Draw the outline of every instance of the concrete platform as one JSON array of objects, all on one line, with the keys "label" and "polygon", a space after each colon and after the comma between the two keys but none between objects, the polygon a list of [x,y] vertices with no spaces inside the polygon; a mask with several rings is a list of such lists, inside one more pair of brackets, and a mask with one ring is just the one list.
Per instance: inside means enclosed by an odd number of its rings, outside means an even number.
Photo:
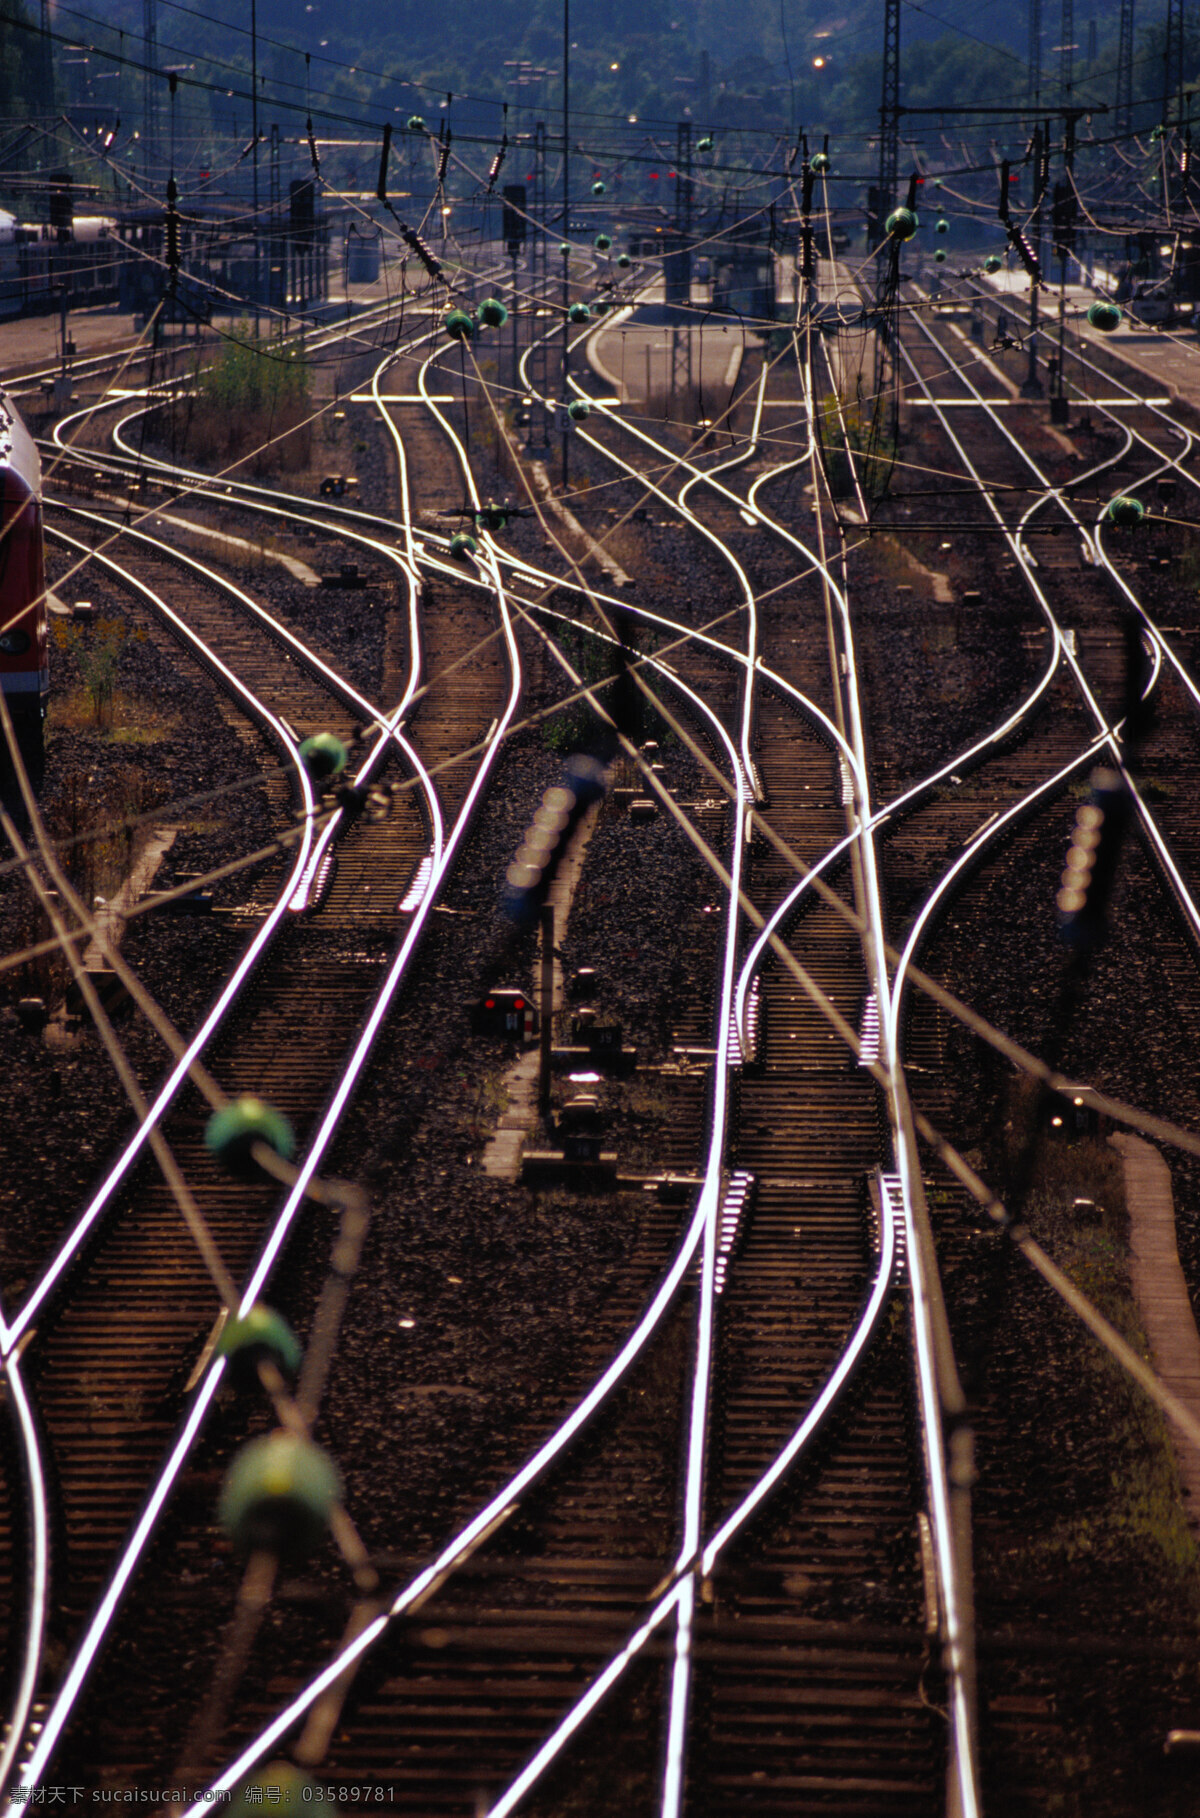
[{"label": "concrete platform", "polygon": [[[1120,1132],[1108,1139],[1122,1157],[1130,1231],[1132,1288],[1149,1341],[1152,1365],[1165,1384],[1200,1421],[1200,1339],[1176,1246],[1175,1217],[1170,1171],[1158,1150],[1132,1133]],[[1200,1455],[1171,1428],[1190,1525],[1200,1535]]]}]

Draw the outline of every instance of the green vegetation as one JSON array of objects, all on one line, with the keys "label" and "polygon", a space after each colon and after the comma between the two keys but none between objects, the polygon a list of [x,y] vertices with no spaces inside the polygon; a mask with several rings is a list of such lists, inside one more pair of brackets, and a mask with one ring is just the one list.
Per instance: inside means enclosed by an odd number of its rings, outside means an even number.
[{"label": "green vegetation", "polygon": [[894,437],[886,425],[888,400],[868,401],[862,396],[860,380],[859,394],[854,401],[840,400],[832,393],[823,398],[818,428],[824,463],[831,490],[836,498],[846,498],[855,494],[852,460],[864,495],[869,502],[884,497],[890,484],[896,450]]},{"label": "green vegetation", "polygon": [[198,377],[195,394],[163,414],[174,445],[185,446],[193,457],[262,472],[293,471],[307,466],[311,455],[312,436],[309,362],[293,347],[286,347],[281,340],[255,341],[250,322],[238,322],[215,356]]},{"label": "green vegetation", "polygon": [[[58,649],[73,656],[91,712],[91,723],[105,733],[114,729],[116,693],[122,653],[128,638],[143,640],[147,634],[139,627],[132,630],[120,618],[102,618],[92,627],[65,623],[57,619],[52,622],[52,634]],[[69,724],[79,719],[68,698],[64,711],[56,705],[56,716]],[[121,733],[128,741],[136,736],[133,727],[122,727]]]}]

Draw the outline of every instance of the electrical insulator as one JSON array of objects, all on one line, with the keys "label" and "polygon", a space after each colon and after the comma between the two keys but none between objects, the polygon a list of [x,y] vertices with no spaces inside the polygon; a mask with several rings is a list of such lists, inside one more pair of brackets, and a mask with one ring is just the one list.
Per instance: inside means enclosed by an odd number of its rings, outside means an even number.
[{"label": "electrical insulator", "polygon": [[166,261],[173,283],[178,273],[180,264],[180,249],[179,218],[176,207],[178,191],[175,179],[170,177],[167,186],[167,208],[165,222]]},{"label": "electrical insulator", "polygon": [[403,223],[400,223],[401,234],[405,242],[420,259],[431,277],[439,281],[443,275],[442,266],[420,235]]},{"label": "electrical insulator", "polygon": [[486,187],[489,194],[493,191],[495,183],[505,160],[507,151],[507,139],[505,138],[493,159],[489,168]]},{"label": "electrical insulator", "polygon": [[387,199],[386,180],[392,133],[392,127],[390,122],[384,124],[383,137],[376,195],[379,200],[386,203]]},{"label": "electrical insulator", "polygon": [[437,187],[442,187],[444,183],[449,161],[451,145],[451,135],[448,128],[439,150],[436,180]]},{"label": "electrical insulator", "polygon": [[1009,243],[1015,249],[1031,279],[1037,284],[1041,279],[1040,264],[1034,249],[1023,233],[1012,222],[1007,223]]}]

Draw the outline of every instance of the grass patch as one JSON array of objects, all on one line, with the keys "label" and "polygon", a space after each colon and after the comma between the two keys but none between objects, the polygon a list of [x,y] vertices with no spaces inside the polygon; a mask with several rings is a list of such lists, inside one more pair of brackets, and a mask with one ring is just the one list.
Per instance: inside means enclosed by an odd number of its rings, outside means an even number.
[{"label": "grass patch", "polygon": [[161,708],[144,697],[114,690],[107,704],[105,722],[97,723],[93,699],[86,689],[80,688],[54,699],[47,724],[47,742],[52,743],[56,731],[99,733],[104,742],[115,745],[147,746],[162,743],[174,735],[179,725],[179,715]]},{"label": "grass patch", "polygon": [[[1103,1476],[1093,1475],[1091,1493],[1028,1541],[1034,1575],[1082,1561],[1118,1576],[1140,1558],[1169,1592],[1180,1616],[1200,1617],[1200,1551],[1187,1520],[1172,1432],[1163,1416],[1097,1343],[1078,1333],[1078,1368],[1067,1388],[1079,1419],[1103,1433]],[[1024,1214],[1033,1237],[1141,1356],[1149,1358],[1150,1348],[1130,1280],[1128,1226],[1122,1161],[1118,1154],[1097,1136],[1066,1143],[1043,1132],[1033,1136],[1031,1181]],[[1031,1139],[1039,1101],[1034,1082],[1022,1078],[1010,1083],[1005,1148],[1012,1168]],[[1094,1201],[1096,1211],[1075,1209],[1078,1199]],[[1064,1409],[1064,1429],[1076,1424]],[[1062,1322],[1074,1317],[1059,1308]]]},{"label": "grass patch", "polygon": [[199,375],[194,393],[157,413],[157,431],[197,460],[243,465],[251,472],[293,472],[307,467],[311,458],[312,434],[309,362],[294,348],[285,347],[281,339],[255,340],[250,322],[239,322],[209,366]]}]

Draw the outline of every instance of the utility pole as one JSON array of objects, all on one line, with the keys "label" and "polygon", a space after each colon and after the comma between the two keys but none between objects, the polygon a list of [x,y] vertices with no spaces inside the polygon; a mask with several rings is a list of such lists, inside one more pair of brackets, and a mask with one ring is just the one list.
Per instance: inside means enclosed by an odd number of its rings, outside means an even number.
[{"label": "utility pole", "polygon": [[1073,77],[1074,28],[1073,21],[1073,0],[1062,0],[1060,59],[1060,81],[1063,105],[1069,108],[1072,103]]},{"label": "utility pole", "polygon": [[[880,120],[880,153],[877,198],[877,230],[882,236],[885,222],[895,206],[897,177],[900,64],[900,0],[885,0],[884,36]],[[875,390],[876,410],[880,406],[889,375],[891,324],[880,315],[876,338]],[[894,264],[898,270],[899,247],[885,242],[876,256],[876,307],[880,312],[890,273]]]},{"label": "utility pole", "polygon": [[148,185],[153,183],[159,155],[159,59],[157,33],[157,0],[143,0],[143,29],[145,68],[143,79],[143,176]]},{"label": "utility pole", "polygon": [[54,63],[49,0],[41,0],[40,17],[40,42],[41,64],[39,90],[39,111],[45,114],[54,114]]},{"label": "utility pole", "polygon": [[[692,215],[693,199],[691,122],[685,121],[677,124],[675,215],[675,248],[673,256],[677,262],[675,275],[676,303],[682,303],[686,312],[690,304]],[[670,414],[675,414],[674,400],[680,390],[690,396],[692,381],[692,342],[690,321],[686,319],[682,327],[673,323],[671,330],[671,366],[669,382]],[[685,406],[683,415],[687,416],[689,407]]]},{"label": "utility pole", "polygon": [[1058,84],[1062,90],[1062,104],[1067,108],[1071,103],[1071,90],[1075,85],[1075,0],[1062,0],[1062,44],[1058,45]]},{"label": "utility pole", "polygon": [[1028,98],[1031,109],[1035,111],[1040,107],[1041,69],[1041,40],[1042,36],[1041,13],[1041,0],[1029,0],[1029,67]]},{"label": "utility pole", "polygon": [[1069,416],[1065,388],[1065,292],[1068,262],[1076,244],[1076,198],[1073,176],[1077,114],[1073,109],[1065,117],[1064,142],[1064,182],[1056,184],[1053,211],[1053,241],[1060,260],[1060,280],[1058,354],[1051,405],[1051,422],[1065,424]]},{"label": "utility pole", "polygon": [[1171,119],[1171,103],[1175,102],[1175,124],[1181,128],[1183,115],[1183,53],[1184,11],[1183,0],[1168,0],[1164,57],[1164,80],[1162,110],[1162,123],[1165,130]]},{"label": "utility pole", "polygon": [[546,126],[540,120],[536,123],[534,139],[534,184],[533,215],[534,228],[531,252],[530,288],[536,305],[530,312],[530,350],[527,368],[530,376],[531,406],[530,447],[539,457],[548,458],[551,444],[552,411],[546,400],[550,378],[550,361],[545,329],[537,324],[536,303],[548,310],[550,299],[548,252],[551,225],[547,178]]},{"label": "utility pole", "polygon": [[[562,382],[560,398],[563,409],[561,480],[564,493],[568,487],[570,422],[565,413],[565,406],[569,399],[570,335],[569,311],[570,303],[570,258],[568,253],[562,260],[562,295],[563,329]],[[563,244],[570,244],[569,126],[570,0],[563,0],[563,144],[562,161],[563,209]]]},{"label": "utility pole", "polygon": [[1132,79],[1134,0],[1121,0],[1115,100],[1115,132],[1118,139],[1128,138],[1132,126]]},{"label": "utility pole", "polygon": [[258,111],[257,39],[257,0],[251,0],[252,99],[252,189],[254,248],[254,320],[256,338],[258,333],[261,253],[259,227]]},{"label": "utility pole", "polygon": [[[1034,133],[1032,162],[1035,206],[1031,223],[1031,238],[1039,269],[1041,264],[1041,217],[1042,193],[1045,185],[1049,156],[1048,145],[1049,127],[1039,122],[1035,127]],[[1031,279],[1027,377],[1021,387],[1021,396],[1034,398],[1043,396],[1043,387],[1037,375],[1037,347],[1039,295],[1037,281]]]}]

